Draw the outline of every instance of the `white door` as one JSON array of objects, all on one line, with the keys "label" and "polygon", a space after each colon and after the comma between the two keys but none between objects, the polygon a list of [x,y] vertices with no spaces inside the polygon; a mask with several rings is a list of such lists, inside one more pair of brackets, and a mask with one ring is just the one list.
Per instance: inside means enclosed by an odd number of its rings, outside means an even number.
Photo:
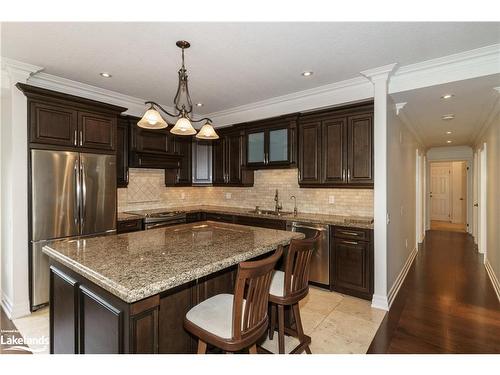
[{"label": "white door", "polygon": [[487,224],[486,220],[487,216],[486,214],[487,202],[487,159],[486,142],[479,152],[479,190],[478,213],[478,235],[479,233],[478,246],[479,252],[484,254],[484,259],[486,262],[487,250]]},{"label": "white door", "polygon": [[466,163],[462,161],[457,162],[452,162],[452,167],[452,223],[461,224],[465,224],[466,211],[466,207],[465,205],[467,193],[466,186]]},{"label": "white door", "polygon": [[430,188],[431,214],[431,220],[446,221],[450,221],[450,163],[431,163],[431,184]]}]

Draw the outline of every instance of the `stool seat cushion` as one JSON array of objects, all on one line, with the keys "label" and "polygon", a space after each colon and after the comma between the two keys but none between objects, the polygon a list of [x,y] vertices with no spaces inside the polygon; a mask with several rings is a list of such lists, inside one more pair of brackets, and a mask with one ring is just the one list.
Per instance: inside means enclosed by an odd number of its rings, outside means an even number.
[{"label": "stool seat cushion", "polygon": [[274,272],[271,283],[270,290],[270,294],[274,296],[281,297],[285,296],[284,295],[284,272],[278,270]]},{"label": "stool seat cushion", "polygon": [[[186,319],[204,330],[224,339],[230,339],[233,337],[232,333],[233,311],[233,302],[234,298],[233,294],[218,294],[208,299],[193,307],[186,315]],[[243,300],[243,311],[245,304],[245,300]]]}]

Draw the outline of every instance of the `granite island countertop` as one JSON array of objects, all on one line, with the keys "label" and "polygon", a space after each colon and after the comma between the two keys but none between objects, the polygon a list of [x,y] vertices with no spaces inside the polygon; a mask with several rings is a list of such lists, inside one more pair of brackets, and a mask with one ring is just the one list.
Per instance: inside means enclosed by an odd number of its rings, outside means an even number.
[{"label": "granite island countertop", "polygon": [[52,241],[43,247],[43,252],[53,259],[76,272],[126,302],[132,303],[237,264],[241,262],[269,252],[281,245],[287,245],[293,239],[299,239],[305,236],[300,233],[206,221],[137,232],[77,239]]},{"label": "granite island countertop", "polygon": [[[322,224],[342,226],[356,228],[373,229],[373,218],[369,217],[342,215],[337,215],[310,213],[301,213],[300,211],[296,217],[293,213],[280,215],[280,216],[268,214],[259,214],[252,212],[252,208],[229,207],[223,206],[200,205],[194,206],[178,206],[161,208],[150,210],[145,210],[142,212],[153,212],[176,211],[189,213],[192,212],[198,212],[222,214],[235,215],[262,218],[270,218],[287,221],[301,221],[309,223],[313,223]],[[137,216],[141,216],[140,210],[132,212]],[[127,210],[127,213],[133,210]]]}]

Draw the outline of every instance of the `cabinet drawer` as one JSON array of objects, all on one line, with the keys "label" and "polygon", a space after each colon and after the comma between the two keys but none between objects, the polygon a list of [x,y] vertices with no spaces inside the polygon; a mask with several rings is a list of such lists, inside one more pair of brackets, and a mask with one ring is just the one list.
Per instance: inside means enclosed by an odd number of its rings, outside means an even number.
[{"label": "cabinet drawer", "polygon": [[222,222],[233,223],[234,219],[235,218],[231,215],[222,214],[210,213],[206,213],[206,220]]},{"label": "cabinet drawer", "polygon": [[370,230],[361,229],[357,228],[343,227],[334,227],[334,237],[344,238],[349,239],[353,239],[363,241],[369,241],[370,239]]},{"label": "cabinet drawer", "polygon": [[265,218],[261,218],[242,216],[235,216],[235,222],[236,224],[252,226],[272,229],[285,230],[286,228],[286,222],[283,220],[269,219]]},{"label": "cabinet drawer", "polygon": [[139,231],[143,229],[143,220],[141,219],[133,219],[135,220],[118,221],[117,224],[117,233],[124,233],[128,232]]}]

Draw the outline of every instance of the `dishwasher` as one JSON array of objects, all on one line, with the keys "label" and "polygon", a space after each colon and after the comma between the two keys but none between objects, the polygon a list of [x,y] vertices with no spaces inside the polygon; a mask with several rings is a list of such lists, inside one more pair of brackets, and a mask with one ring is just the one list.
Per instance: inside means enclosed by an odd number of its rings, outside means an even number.
[{"label": "dishwasher", "polygon": [[313,238],[319,231],[320,235],[319,245],[312,255],[310,267],[310,282],[323,287],[330,288],[330,238],[329,227],[328,225],[307,223],[303,222],[294,222],[287,222],[287,230],[305,234],[305,238]]}]

